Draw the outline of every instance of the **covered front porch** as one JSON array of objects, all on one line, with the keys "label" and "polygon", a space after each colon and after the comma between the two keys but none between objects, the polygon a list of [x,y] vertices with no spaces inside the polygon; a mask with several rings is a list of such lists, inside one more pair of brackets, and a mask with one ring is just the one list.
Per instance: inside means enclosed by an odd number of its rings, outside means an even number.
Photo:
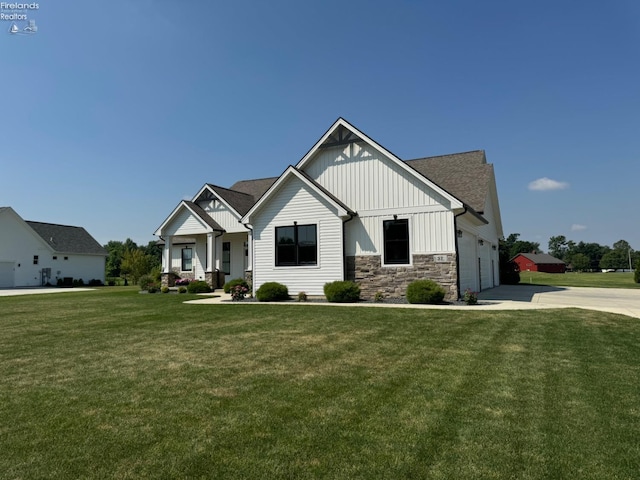
[{"label": "covered front porch", "polygon": [[164,238],[162,269],[162,285],[172,287],[178,279],[201,280],[207,282],[213,289],[220,288],[228,281],[235,278],[246,278],[249,267],[249,244],[248,233],[209,232],[190,236],[176,235],[171,235]]}]

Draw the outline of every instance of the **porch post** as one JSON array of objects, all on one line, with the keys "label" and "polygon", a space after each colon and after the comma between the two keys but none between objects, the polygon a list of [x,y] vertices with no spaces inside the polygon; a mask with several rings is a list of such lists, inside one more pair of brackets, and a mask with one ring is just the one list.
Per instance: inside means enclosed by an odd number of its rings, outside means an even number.
[{"label": "porch post", "polygon": [[172,248],[172,236],[167,236],[165,240],[165,244],[163,253],[164,267],[164,273],[168,273],[171,272],[171,268],[172,260],[171,256]]},{"label": "porch post", "polygon": [[214,237],[213,233],[207,233],[206,240],[206,263],[207,267],[205,273],[205,281],[214,289],[218,288],[217,281],[215,274],[215,269],[213,263],[214,256],[213,253],[213,249]]},{"label": "porch post", "polygon": [[167,287],[172,286],[172,279],[170,274],[172,261],[171,255],[172,249],[172,236],[167,235],[165,239],[165,243],[163,251],[163,259],[164,265],[163,272],[161,276],[161,285]]}]

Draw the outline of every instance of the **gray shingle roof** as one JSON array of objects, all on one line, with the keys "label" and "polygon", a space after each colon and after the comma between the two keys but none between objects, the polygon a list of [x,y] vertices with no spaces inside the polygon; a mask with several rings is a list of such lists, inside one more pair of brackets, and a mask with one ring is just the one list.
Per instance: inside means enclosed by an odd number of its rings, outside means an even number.
[{"label": "gray shingle roof", "polygon": [[542,253],[520,253],[519,255],[523,256],[536,264],[565,264],[565,262],[552,256],[548,254]]},{"label": "gray shingle roof", "polygon": [[206,223],[214,230],[221,231],[225,231],[223,227],[222,227],[201,207],[195,203],[191,201],[186,201],[185,199],[184,203],[190,207],[194,213],[195,213]]},{"label": "gray shingle roof", "polygon": [[486,162],[485,152],[481,150],[409,160],[405,163],[436,184],[481,214],[484,210],[485,201],[489,192],[490,182],[493,175],[493,165]]},{"label": "gray shingle roof", "polygon": [[[416,159],[404,161],[407,165],[466,204],[477,212],[483,213],[485,205],[485,201],[489,192],[490,182],[493,177],[493,165],[486,162],[485,152],[481,150]],[[259,198],[271,187],[278,177],[271,177],[260,179],[238,181],[228,189],[211,185],[214,190],[240,213],[244,215]],[[239,197],[238,193],[247,194]],[[250,205],[250,197],[253,201]]]},{"label": "gray shingle roof", "polygon": [[83,228],[79,227],[62,225],[30,221],[25,221],[55,252],[75,254],[100,255],[107,255],[107,251]]},{"label": "gray shingle roof", "polygon": [[206,184],[218,195],[226,202],[234,208],[239,214],[243,215],[247,213],[253,205],[257,199],[254,198],[252,194],[246,193],[233,188],[229,189],[211,184]]},{"label": "gray shingle roof", "polygon": [[277,181],[279,177],[271,177],[252,180],[242,180],[237,182],[230,187],[230,189],[247,194],[253,197],[254,203],[258,201],[261,196]]}]

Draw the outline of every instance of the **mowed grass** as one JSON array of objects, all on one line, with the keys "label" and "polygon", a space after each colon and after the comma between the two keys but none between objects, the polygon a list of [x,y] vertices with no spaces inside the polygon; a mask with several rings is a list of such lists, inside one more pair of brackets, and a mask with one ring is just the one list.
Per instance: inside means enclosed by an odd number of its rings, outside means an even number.
[{"label": "mowed grass", "polygon": [[562,274],[556,273],[532,272],[524,271],[520,273],[521,284],[527,284],[557,286],[582,287],[615,288],[636,288],[640,289],[640,284],[634,282],[634,272],[611,272],[607,273],[597,272],[570,272]]},{"label": "mowed grass", "polygon": [[627,479],[638,478],[640,470],[640,328],[637,318],[580,310],[485,312],[474,310],[462,311],[251,304],[241,305],[185,305],[185,295],[140,295],[134,290],[102,289],[92,292],[0,298],[0,479],[62,478],[379,479]]}]

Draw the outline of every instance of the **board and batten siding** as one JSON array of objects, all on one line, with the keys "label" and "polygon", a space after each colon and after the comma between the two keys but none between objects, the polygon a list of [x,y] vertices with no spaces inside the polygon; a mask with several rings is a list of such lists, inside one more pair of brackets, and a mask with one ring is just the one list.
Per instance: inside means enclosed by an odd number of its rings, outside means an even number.
[{"label": "board and batten siding", "polygon": [[369,210],[395,209],[405,207],[420,207],[441,205],[448,209],[451,203],[437,192],[396,163],[368,144],[354,143],[346,146],[321,149],[304,168],[305,172],[321,185],[353,210],[359,212]]},{"label": "board and batten siding", "polygon": [[[453,224],[453,213],[446,210],[440,210],[417,213],[408,213],[401,209],[396,209],[394,214],[400,219],[409,219],[410,245],[411,254],[448,253],[455,253],[455,244]],[[383,251],[383,221],[393,219],[392,213],[373,215],[360,215],[346,224],[346,255],[381,255]]]},{"label": "board and batten siding", "polygon": [[381,255],[383,251],[383,221],[393,219],[393,215],[409,219],[411,254],[455,253],[453,217],[448,200],[386,156],[368,144],[356,143],[345,146],[321,149],[310,163],[305,166],[305,172],[353,210],[358,211],[358,217],[346,224],[346,255]]},{"label": "board and batten siding", "polygon": [[[333,206],[297,178],[290,178],[261,210],[255,214],[253,223],[254,239],[254,256],[253,287],[255,292],[265,282],[278,282],[287,286],[291,296],[303,291],[310,295],[322,295],[324,283],[344,279],[342,230],[343,223]],[[296,221],[298,225],[317,224],[317,266],[307,266],[277,267],[275,263],[275,227],[290,226]]]}]

